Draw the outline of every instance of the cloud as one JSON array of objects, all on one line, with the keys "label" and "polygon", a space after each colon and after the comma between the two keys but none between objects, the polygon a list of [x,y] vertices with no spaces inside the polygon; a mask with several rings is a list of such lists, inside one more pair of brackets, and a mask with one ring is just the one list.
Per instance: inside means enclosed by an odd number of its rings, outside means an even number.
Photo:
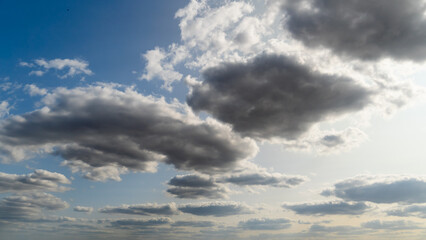
[{"label": "cloud", "polygon": [[111,222],[111,226],[117,228],[125,229],[138,228],[147,228],[169,224],[173,221],[169,218],[156,218],[154,219],[145,220],[141,219],[123,219],[112,221]]},{"label": "cloud", "polygon": [[31,75],[41,76],[51,69],[59,70],[67,70],[60,78],[72,77],[79,74],[92,75],[93,73],[88,67],[89,63],[83,60],[77,59],[61,59],[57,58],[57,59],[48,60],[42,59],[38,59],[34,60],[34,63],[20,62],[20,66],[33,68],[36,67],[40,67],[44,70],[33,70],[28,74]]},{"label": "cloud", "polygon": [[8,102],[6,101],[1,101],[0,104],[0,118],[4,118],[3,117],[8,115],[9,113],[10,107]]},{"label": "cloud", "polygon": [[65,202],[58,198],[50,194],[44,193],[27,193],[23,194],[19,194],[3,198],[0,202],[0,219],[4,220],[13,221],[19,221],[36,220],[42,218],[42,210],[59,210],[67,208],[69,205]]},{"label": "cloud", "polygon": [[76,212],[90,213],[94,210],[93,209],[92,207],[79,206],[77,206],[72,209]]},{"label": "cloud", "polygon": [[252,219],[245,221],[243,221],[239,222],[238,226],[246,230],[278,230],[285,229],[291,227],[290,220],[284,218],[274,219],[263,218],[261,219]]},{"label": "cloud", "polygon": [[157,204],[147,204],[127,205],[123,205],[119,207],[107,207],[99,209],[99,212],[103,213],[114,214],[140,215],[174,215],[179,214],[179,212],[175,204],[173,203],[169,203],[171,204],[165,204],[161,205]]},{"label": "cloud", "polygon": [[187,198],[191,199],[206,198],[214,199],[223,198],[227,198],[227,193],[231,191],[224,186],[219,184],[215,182],[213,178],[208,176],[196,174],[191,174],[187,175],[179,175],[172,178],[167,184],[170,186],[167,190],[167,192],[179,198]]},{"label": "cloud", "polygon": [[25,90],[27,90],[31,97],[32,96],[36,96],[38,95],[43,96],[47,94],[47,90],[43,88],[39,88],[34,84],[28,84],[25,86]]},{"label": "cloud", "polygon": [[59,184],[71,184],[70,180],[68,179],[62,174],[54,172],[50,172],[46,170],[36,169],[33,173],[20,175],[14,174],[9,174],[0,172],[0,193],[5,192],[14,192],[33,191],[37,191],[39,190],[56,192],[65,191],[69,189]]},{"label": "cloud", "polygon": [[401,208],[390,210],[386,211],[387,215],[392,216],[406,217],[411,216],[422,218],[426,218],[426,205],[422,205],[412,204],[412,205]]},{"label": "cloud", "polygon": [[203,73],[204,81],[200,84],[193,85],[191,94],[187,98],[188,104],[196,111],[205,111],[222,121],[231,124],[234,130],[246,136],[262,139],[283,138],[289,140],[296,139],[306,132],[316,123],[351,112],[359,111],[371,103],[372,92],[348,78],[315,72],[287,57],[276,55],[261,55],[246,63],[229,63],[208,69]]},{"label": "cloud", "polygon": [[307,178],[302,176],[290,176],[278,173],[270,173],[266,171],[261,171],[257,172],[249,172],[235,173],[223,178],[219,181],[235,184],[241,186],[266,186],[281,187],[288,188],[296,186],[308,180]]},{"label": "cloud", "polygon": [[252,213],[249,207],[244,204],[240,203],[230,202],[212,202],[210,203],[192,204],[188,204],[179,206],[179,210],[183,212],[199,216],[209,216],[222,217],[227,216],[244,214],[248,214]]},{"label": "cloud", "polygon": [[322,191],[322,195],[327,196],[333,195],[339,198],[350,201],[368,201],[378,203],[426,203],[426,181],[424,178],[416,177],[392,175],[384,176],[378,176],[362,175],[356,177],[347,179],[339,182],[334,185],[334,189],[330,189]]},{"label": "cloud", "polygon": [[364,203],[360,202],[356,203],[348,203],[340,201],[334,202],[327,202],[311,203],[291,204],[287,204],[283,205],[284,208],[292,210],[298,214],[305,215],[321,215],[319,216],[328,215],[358,215],[363,214],[370,207]]},{"label": "cloud", "polygon": [[285,15],[285,26],[293,37],[301,41],[309,47],[323,47],[331,49],[334,53],[364,60],[374,60],[388,57],[396,59],[420,61],[426,59],[426,48],[423,44],[426,40],[426,21],[424,17],[426,6],[424,1],[410,0],[406,1],[392,0],[365,1],[353,0],[346,1],[330,0],[311,0],[309,1],[287,1],[283,8]]},{"label": "cloud", "polygon": [[[162,87],[170,91],[172,90],[171,84],[176,81],[181,80],[183,75],[175,70],[172,64],[165,61],[166,58],[172,57],[163,50],[157,47],[153,50],[148,50],[143,56],[146,61],[145,73],[139,79],[151,80],[155,78],[158,78],[164,81],[164,85]],[[184,54],[186,53],[181,53],[175,53],[177,54]]]},{"label": "cloud", "polygon": [[297,140],[284,141],[283,144],[286,149],[291,150],[314,151],[320,154],[330,154],[337,153],[349,150],[359,145],[367,139],[369,138],[364,132],[357,128],[349,127],[341,131],[324,131],[314,130],[307,136],[302,137]]},{"label": "cloud", "polygon": [[371,229],[382,230],[391,230],[396,231],[401,230],[420,229],[420,228],[417,223],[416,223],[409,221],[400,220],[394,221],[387,221],[373,220],[361,224],[362,227]]},{"label": "cloud", "polygon": [[86,177],[97,180],[100,173],[100,179],[108,178],[103,171],[95,174],[96,168],[113,167],[117,169],[110,178],[117,179],[119,174],[127,169],[139,171],[155,171],[155,167],[158,162],[163,162],[174,165],[177,169],[186,170],[194,170],[208,173],[228,171],[238,165],[241,161],[252,158],[257,152],[258,148],[253,140],[241,137],[233,133],[230,128],[212,119],[202,120],[194,116],[187,106],[176,102],[168,103],[163,99],[150,96],[144,96],[130,89],[122,91],[109,86],[88,86],[90,87],[72,89],[58,88],[44,97],[42,101],[45,105],[40,109],[18,116],[12,117],[1,122],[0,135],[0,150],[3,154],[3,161],[17,161],[29,158],[31,154],[47,152],[60,156],[67,160],[66,164],[86,172]]},{"label": "cloud", "polygon": [[334,233],[340,235],[356,235],[363,234],[360,236],[364,236],[366,234],[366,230],[359,227],[347,226],[342,225],[336,226],[326,226],[317,224],[313,224],[309,229],[309,233],[317,234],[320,233],[332,234]]},{"label": "cloud", "polygon": [[205,228],[210,228],[215,226],[215,223],[211,221],[177,221],[170,225],[173,227],[188,227]]}]

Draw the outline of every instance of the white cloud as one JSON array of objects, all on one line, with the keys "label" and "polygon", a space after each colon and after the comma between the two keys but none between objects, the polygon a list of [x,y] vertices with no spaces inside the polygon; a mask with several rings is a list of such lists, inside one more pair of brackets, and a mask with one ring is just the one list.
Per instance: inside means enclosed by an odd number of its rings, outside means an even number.
[{"label": "white cloud", "polygon": [[37,87],[35,84],[27,84],[25,87],[25,89],[29,92],[30,96],[35,96],[39,95],[42,96],[47,94],[47,90],[46,89]]},{"label": "white cloud", "polygon": [[29,75],[43,76],[46,72],[52,69],[59,71],[63,75],[59,75],[60,78],[64,78],[73,77],[80,74],[91,75],[94,73],[88,68],[89,64],[88,62],[83,60],[77,59],[58,59],[60,58],[50,60],[46,60],[42,58],[34,60],[34,63],[20,62],[20,66],[34,68],[40,68],[42,69],[30,71]]}]

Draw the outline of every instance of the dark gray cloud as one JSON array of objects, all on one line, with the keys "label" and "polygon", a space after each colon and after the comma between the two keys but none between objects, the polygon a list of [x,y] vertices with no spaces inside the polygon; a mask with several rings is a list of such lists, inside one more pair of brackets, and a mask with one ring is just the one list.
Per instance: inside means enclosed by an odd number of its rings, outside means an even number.
[{"label": "dark gray cloud", "polygon": [[289,139],[294,139],[309,130],[312,125],[328,118],[363,109],[371,100],[372,92],[361,86],[351,79],[339,76],[322,74],[314,71],[284,56],[270,55],[261,55],[247,63],[229,63],[208,69],[203,74],[204,80],[201,84],[192,84],[192,91],[187,100],[188,104],[196,111],[205,111],[222,121],[231,124],[234,130],[244,135],[260,139],[270,139],[275,137]]},{"label": "dark gray cloud", "polygon": [[307,179],[306,177],[298,176],[288,176],[283,174],[277,173],[271,173],[264,171],[255,172],[237,173],[224,178],[219,181],[235,184],[241,186],[264,186],[283,187],[287,188],[291,187],[296,186],[306,181]]},{"label": "dark gray cloud", "polygon": [[352,201],[368,201],[378,203],[426,203],[426,181],[423,179],[411,177],[397,176],[360,176],[350,179],[344,180],[335,184],[333,189],[326,190],[322,192],[322,195],[327,196],[333,195],[342,199]]},{"label": "dark gray cloud", "polygon": [[238,226],[246,230],[276,230],[285,229],[291,227],[291,221],[285,218],[273,219],[261,218],[263,219],[252,219],[245,221],[243,221],[239,222]]},{"label": "dark gray cloud", "polygon": [[385,57],[390,57],[396,59],[408,59],[416,61],[426,59],[426,47],[424,43],[426,39],[426,22],[424,15],[426,8],[425,2],[421,0],[377,0],[373,1],[351,0],[344,1],[334,0],[311,0],[307,1],[286,1],[282,9],[286,12],[285,26],[294,37],[310,47],[323,47],[328,48],[338,54],[365,60],[373,60]]},{"label": "dark gray cloud", "polygon": [[33,173],[20,175],[14,174],[9,174],[0,172],[0,192],[12,192],[35,191],[39,190],[50,191],[64,191],[69,189],[59,184],[71,184],[70,180],[66,178],[63,174],[52,172],[40,169],[36,169]]},{"label": "dark gray cloud", "polygon": [[397,209],[390,210],[386,212],[388,214],[386,215],[403,217],[413,216],[421,218],[426,218],[426,205],[418,205],[415,204],[408,206]]},{"label": "dark gray cloud", "polygon": [[222,198],[226,198],[229,191],[226,187],[216,183],[212,177],[196,174],[190,174],[188,175],[179,175],[171,179],[168,183],[169,187],[167,190],[167,192],[176,197],[181,198],[197,199],[202,198],[217,199]]},{"label": "dark gray cloud", "polygon": [[173,227],[188,227],[205,228],[210,228],[215,226],[216,225],[214,222],[210,221],[177,221],[170,225]]},{"label": "dark gray cloud", "polygon": [[364,203],[360,202],[356,203],[349,203],[338,201],[340,202],[333,202],[313,203],[291,204],[287,204],[283,205],[284,208],[289,209],[297,213],[297,214],[306,215],[359,215],[363,213],[369,209],[369,206]]},{"label": "dark gray cloud", "polygon": [[68,204],[60,199],[50,194],[44,193],[35,193],[31,193],[19,194],[3,198],[0,202],[0,219],[4,220],[15,221],[25,221],[41,219],[42,217],[42,210],[59,210],[67,208]]},{"label": "dark gray cloud", "polygon": [[248,214],[252,212],[249,207],[244,204],[231,202],[211,202],[213,203],[191,204],[187,204],[179,207],[179,210],[185,213],[201,216],[210,216],[221,217],[233,215]]},{"label": "dark gray cloud", "polygon": [[388,221],[372,220],[374,221],[369,221],[361,224],[362,227],[371,229],[382,230],[394,230],[396,231],[401,230],[420,229],[419,225],[416,223],[409,221],[400,220],[394,221]]},{"label": "dark gray cloud", "polygon": [[90,86],[90,87],[71,89],[58,88],[43,99],[44,106],[40,109],[2,121],[0,131],[0,150],[3,154],[3,160],[21,160],[29,156],[23,154],[54,146],[54,153],[72,162],[81,162],[94,169],[104,167],[122,167],[140,171],[152,171],[156,164],[160,161],[172,164],[178,169],[191,170],[206,172],[227,171],[235,166],[239,161],[253,157],[257,151],[257,147],[254,141],[246,138],[242,138],[235,134],[226,126],[211,119],[203,121],[194,116],[186,106],[178,103],[167,103],[162,99],[142,95],[130,89],[122,91],[109,86]]},{"label": "dark gray cloud", "polygon": [[175,215],[180,213],[177,209],[176,205],[174,203],[170,203],[168,204],[144,204],[128,205],[124,205],[117,207],[107,207],[99,209],[99,212],[104,213],[113,214],[117,214],[140,215]]},{"label": "dark gray cloud", "polygon": [[79,206],[77,206],[72,209],[76,212],[79,212],[90,213],[94,210],[93,209],[92,207]]},{"label": "dark gray cloud", "polygon": [[169,218],[157,218],[155,219],[150,219],[146,220],[142,219],[123,219],[112,221],[111,222],[111,226],[117,228],[125,229],[144,228],[148,228],[157,226],[166,225],[170,224],[173,221]]}]

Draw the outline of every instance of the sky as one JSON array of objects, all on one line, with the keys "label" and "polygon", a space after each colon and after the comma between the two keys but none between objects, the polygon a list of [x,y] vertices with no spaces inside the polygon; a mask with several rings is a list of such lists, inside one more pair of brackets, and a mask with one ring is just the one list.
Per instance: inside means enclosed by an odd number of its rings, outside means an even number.
[{"label": "sky", "polygon": [[275,0],[225,1],[203,0],[111,1],[19,1],[0,1],[0,117],[0,236],[4,240],[95,239],[356,239],[424,239],[426,235],[426,171],[424,139],[426,132],[426,64],[426,2],[417,0],[385,0],[367,1],[309,0],[297,1]]}]

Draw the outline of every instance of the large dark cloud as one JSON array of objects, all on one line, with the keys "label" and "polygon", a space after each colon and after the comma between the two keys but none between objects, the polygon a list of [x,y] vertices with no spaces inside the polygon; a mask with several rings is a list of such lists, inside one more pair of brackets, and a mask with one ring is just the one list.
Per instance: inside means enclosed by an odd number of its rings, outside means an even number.
[{"label": "large dark cloud", "polygon": [[63,174],[52,172],[40,169],[36,169],[33,173],[21,175],[13,174],[9,174],[0,172],[0,192],[12,192],[35,191],[39,190],[50,191],[62,191],[67,190],[67,188],[59,185],[62,184],[71,184],[70,180],[66,178]]},{"label": "large dark cloud", "polygon": [[348,78],[334,75],[328,75],[313,71],[307,67],[302,65],[287,57],[274,55],[261,55],[247,63],[229,63],[208,69],[203,74],[204,80],[201,84],[192,84],[192,92],[187,99],[188,104],[196,111],[206,111],[220,120],[232,125],[234,130],[248,136],[260,139],[269,139],[275,137],[290,139],[295,139],[308,130],[314,124],[331,117],[340,115],[350,112],[360,110],[370,103],[371,92]]},{"label": "large dark cloud", "polygon": [[339,201],[341,202],[333,202],[313,203],[291,204],[287,204],[283,205],[284,208],[289,209],[297,213],[297,214],[306,215],[360,215],[370,208],[366,204],[361,202],[357,203],[348,203]]},{"label": "large dark cloud", "polygon": [[177,221],[170,225],[173,227],[188,227],[205,228],[210,228],[215,226],[215,223],[211,221]]},{"label": "large dark cloud", "polygon": [[0,220],[17,221],[33,221],[42,218],[42,210],[59,210],[67,208],[69,205],[65,202],[58,198],[50,194],[44,193],[36,193],[31,193],[19,194],[3,198],[0,202]]},{"label": "large dark cloud", "polygon": [[179,175],[172,178],[168,183],[169,187],[167,190],[167,192],[176,197],[181,198],[195,199],[202,198],[217,199],[222,198],[226,198],[229,191],[227,188],[215,182],[215,181],[212,177],[195,174],[191,174],[187,175]]},{"label": "large dark cloud", "polygon": [[187,204],[179,207],[179,210],[185,213],[189,213],[194,215],[203,216],[211,216],[220,217],[233,215],[248,214],[253,212],[245,205],[240,203],[228,202],[211,202],[213,203],[191,204]]},{"label": "large dark cloud", "polygon": [[238,161],[252,157],[257,152],[257,147],[251,139],[244,139],[235,134],[227,127],[213,120],[202,121],[191,114],[188,108],[178,103],[167,103],[162,99],[143,96],[130,89],[123,91],[107,86],[92,86],[87,88],[66,89],[60,88],[49,94],[43,99],[44,107],[38,110],[10,118],[1,123],[0,134],[0,150],[3,154],[3,158],[23,159],[22,153],[34,151],[53,146],[56,154],[72,162],[82,162],[93,168],[109,166],[123,167],[141,171],[152,171],[158,160],[174,165],[177,169],[196,170],[206,172],[227,171],[236,165]]},{"label": "large dark cloud", "polygon": [[391,176],[360,176],[350,179],[344,180],[335,184],[333,189],[326,190],[322,192],[322,195],[327,196],[333,195],[342,199],[352,201],[368,201],[378,203],[426,203],[426,181],[423,179],[411,177]]},{"label": "large dark cloud", "polygon": [[161,204],[163,205],[155,204],[144,204],[128,205],[124,205],[117,207],[107,207],[99,209],[99,212],[104,213],[113,214],[117,214],[140,215],[174,215],[179,213],[175,204],[173,203],[169,203],[171,204]]},{"label": "large dark cloud", "polygon": [[291,227],[291,221],[287,219],[283,218],[277,219],[270,219],[265,218],[261,219],[250,219],[246,221],[242,221],[237,225],[241,228],[248,230],[276,230],[285,229]]},{"label": "large dark cloud", "polygon": [[285,21],[285,26],[294,37],[310,47],[326,47],[338,54],[366,60],[373,60],[385,57],[390,57],[395,59],[426,60],[426,22],[424,15],[426,8],[425,2],[421,0],[377,0],[373,1],[353,0],[342,1],[338,0],[310,0],[308,1],[287,1],[283,8],[286,14]]}]

